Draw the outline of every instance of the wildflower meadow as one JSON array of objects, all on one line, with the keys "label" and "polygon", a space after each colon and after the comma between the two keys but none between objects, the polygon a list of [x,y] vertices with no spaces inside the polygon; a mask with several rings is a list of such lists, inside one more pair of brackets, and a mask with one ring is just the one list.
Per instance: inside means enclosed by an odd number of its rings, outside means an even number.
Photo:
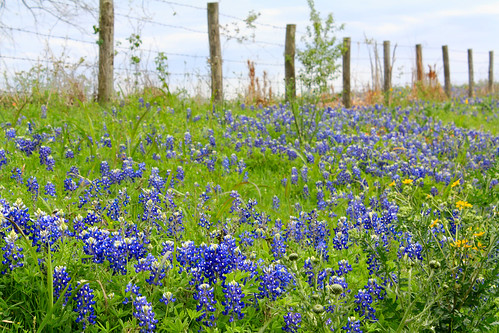
[{"label": "wildflower meadow", "polygon": [[400,106],[357,106],[350,108],[302,103],[214,106],[189,100],[172,103],[160,96],[143,96],[104,106],[90,103],[71,106],[34,103],[2,106],[0,140],[0,331],[9,332],[498,332],[499,241],[498,237],[499,169],[499,101],[491,98],[457,99],[435,103],[422,101]]}]

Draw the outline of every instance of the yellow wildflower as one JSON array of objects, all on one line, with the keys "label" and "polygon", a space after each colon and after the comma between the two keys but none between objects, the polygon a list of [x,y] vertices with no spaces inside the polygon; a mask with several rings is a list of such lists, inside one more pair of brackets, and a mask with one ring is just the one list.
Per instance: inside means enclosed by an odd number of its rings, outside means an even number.
[{"label": "yellow wildflower", "polygon": [[476,247],[475,245],[472,249],[479,251],[478,250],[484,251],[485,246],[480,242],[478,242]]},{"label": "yellow wildflower", "polygon": [[396,185],[395,181],[393,181],[388,185],[391,186],[395,186]]},{"label": "yellow wildflower", "polygon": [[466,201],[465,201],[460,200],[456,202],[456,208],[461,209],[466,208],[470,208],[474,206]]},{"label": "yellow wildflower", "polygon": [[457,240],[454,242],[450,244],[454,247],[470,248],[471,246],[472,245],[468,244],[468,240],[466,239],[462,239],[464,240]]},{"label": "yellow wildflower", "polygon": [[406,179],[401,182],[404,184],[412,184],[413,180],[411,179]]},{"label": "yellow wildflower", "polygon": [[476,233],[473,234],[474,237],[479,237],[484,235],[485,233],[483,230],[482,232]]},{"label": "yellow wildflower", "polygon": [[460,180],[462,179],[458,179],[458,180],[452,183],[451,188],[455,187],[456,186],[460,185]]},{"label": "yellow wildflower", "polygon": [[438,224],[439,220],[438,218],[432,222],[430,226],[430,228],[432,228]]}]

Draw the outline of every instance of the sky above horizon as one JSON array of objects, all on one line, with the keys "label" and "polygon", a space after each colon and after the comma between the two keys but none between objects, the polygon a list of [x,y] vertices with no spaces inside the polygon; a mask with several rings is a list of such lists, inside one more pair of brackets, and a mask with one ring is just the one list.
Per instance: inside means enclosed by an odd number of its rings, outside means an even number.
[{"label": "sky above horizon", "polygon": [[[393,85],[411,83],[415,61],[415,44],[422,44],[425,69],[430,65],[436,69],[442,82],[442,45],[448,45],[450,52],[451,76],[453,83],[462,84],[467,82],[467,49],[472,47],[476,81],[487,79],[489,51],[498,45],[499,19],[499,1],[486,0],[468,1],[389,0],[367,1],[356,0],[344,1],[315,0],[315,6],[323,18],[331,12],[338,24],[344,24],[344,29],[336,34],[339,40],[347,36],[352,38],[352,79],[355,87],[360,88],[369,86],[372,75],[371,65],[374,57],[374,46],[365,41],[376,41],[379,46],[378,51],[381,56],[383,40],[389,40],[394,51]],[[158,52],[166,52],[172,82],[179,84],[192,80],[195,75],[205,83],[191,83],[188,89],[206,89],[209,71],[207,63],[208,47],[206,1],[196,0],[115,1],[115,41],[119,44],[116,64],[118,76],[133,71],[126,55],[130,54],[128,38],[132,33],[140,34],[142,41],[140,56],[142,69],[155,70],[154,59]],[[309,11],[306,0],[220,0],[220,22],[227,34],[237,37],[255,37],[242,42],[222,36],[222,48],[226,84],[233,90],[244,89],[248,71],[246,61],[254,60],[257,75],[261,77],[264,69],[278,92],[282,92],[284,35],[286,24],[297,24],[297,48],[303,46],[302,38],[309,23]],[[0,10],[0,18],[3,29],[0,49],[1,67],[11,73],[34,66],[33,58],[45,63],[49,58],[75,62],[82,56],[90,69],[96,61],[98,53],[92,26],[97,24],[98,0],[86,1],[94,9],[87,12],[76,11],[71,5],[63,5],[73,1],[53,0],[59,7],[71,14],[69,20],[74,26],[40,13],[36,14],[37,20],[21,3],[5,3]],[[248,30],[240,19],[246,18],[251,11],[259,13],[254,30]],[[342,88],[337,79],[334,83],[335,90]]]}]

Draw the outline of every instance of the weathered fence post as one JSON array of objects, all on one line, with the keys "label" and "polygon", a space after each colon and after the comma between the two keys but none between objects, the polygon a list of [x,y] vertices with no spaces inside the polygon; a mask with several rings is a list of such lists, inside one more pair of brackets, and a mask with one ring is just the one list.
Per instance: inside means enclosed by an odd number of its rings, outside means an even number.
[{"label": "weathered fence post", "polygon": [[352,108],[351,94],[350,71],[350,54],[351,40],[348,36],[343,39],[343,53],[342,64],[343,86],[343,90],[342,94],[344,107],[347,108]]},{"label": "weathered fence post", "polygon": [[287,101],[294,100],[296,97],[296,89],[295,66],[295,44],[296,24],[287,24],[286,28],[285,47],[285,52],[284,56],[285,60],[285,97]]},{"label": "weathered fence post", "polygon": [[474,81],[473,62],[473,58],[472,49],[468,49],[468,59],[469,79],[468,95],[470,98],[473,97],[474,93]]},{"label": "weathered fence post", "polygon": [[98,84],[98,94],[97,98],[99,103],[103,104],[109,102],[113,96],[113,88],[114,82],[113,78],[114,62],[114,7],[113,0],[100,0],[99,5],[99,61]]},{"label": "weathered fence post", "polygon": [[423,80],[423,67],[422,50],[422,46],[421,44],[417,44],[416,47],[416,66],[417,82],[422,82]]},{"label": "weathered fence post", "polygon": [[448,97],[451,97],[451,92],[450,73],[449,60],[448,47],[449,46],[445,45],[443,46],[442,47],[443,56],[444,76],[444,88],[445,92]]},{"label": "weathered fence post", "polygon": [[385,100],[385,104],[388,105],[390,104],[390,100],[391,80],[391,71],[390,50],[390,41],[384,41],[383,43],[384,57],[384,88]]},{"label": "weathered fence post", "polygon": [[494,92],[494,79],[493,74],[494,56],[494,51],[489,51],[489,64],[488,83],[488,92],[489,94],[493,94]]},{"label": "weathered fence post", "polygon": [[212,2],[208,4],[207,16],[208,14],[208,29],[210,53],[211,79],[211,95],[214,102],[222,102],[223,98],[223,87],[222,64],[222,59],[219,26],[219,10],[218,3]]}]

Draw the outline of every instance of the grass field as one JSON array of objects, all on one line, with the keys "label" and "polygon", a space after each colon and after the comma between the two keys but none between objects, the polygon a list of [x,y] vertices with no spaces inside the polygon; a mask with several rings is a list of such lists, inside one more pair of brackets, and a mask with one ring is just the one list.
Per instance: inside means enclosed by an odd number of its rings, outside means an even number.
[{"label": "grass field", "polygon": [[348,108],[293,104],[262,106],[231,105],[223,108],[186,101],[167,102],[163,97],[133,98],[106,108],[91,103],[74,106],[38,104],[4,105],[0,114],[2,126],[0,153],[0,273],[0,330],[7,332],[123,332],[192,332],[484,332],[497,331],[499,254],[498,232],[499,174],[499,101],[490,98],[458,99],[446,102],[416,102],[388,108],[380,105]]}]

